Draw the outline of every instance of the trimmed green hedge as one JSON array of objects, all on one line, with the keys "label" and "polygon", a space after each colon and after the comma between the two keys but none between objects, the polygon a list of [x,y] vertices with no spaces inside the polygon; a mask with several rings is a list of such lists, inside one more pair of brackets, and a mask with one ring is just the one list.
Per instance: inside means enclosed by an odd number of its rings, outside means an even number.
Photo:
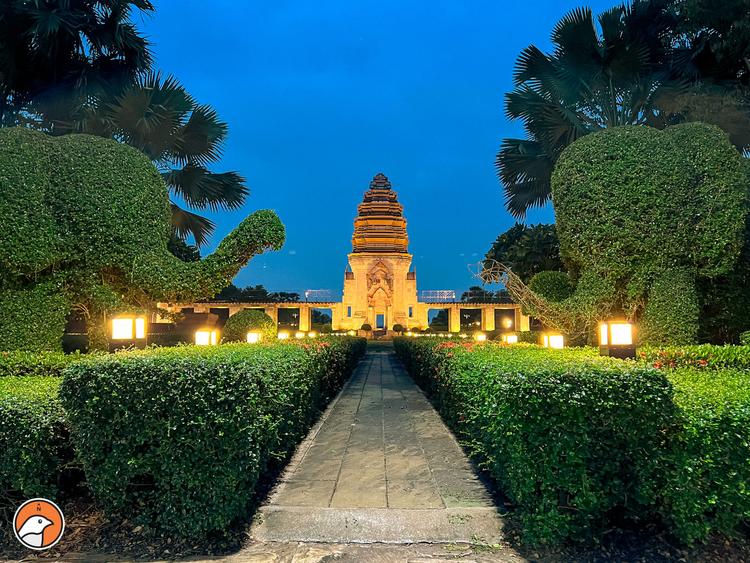
[{"label": "trimmed green hedge", "polygon": [[667,482],[663,490],[663,516],[677,537],[687,543],[705,539],[715,530],[730,536],[736,535],[742,524],[750,521],[750,372],[737,370],[712,371],[683,368],[667,373],[675,389],[675,401],[679,408],[679,431],[671,448],[665,473]]},{"label": "trimmed green hedge", "polygon": [[59,393],[72,427],[72,436],[92,492],[106,510],[181,536],[201,537],[213,531],[224,530],[235,519],[246,514],[257,483],[271,463],[284,459],[294,448],[319,410],[349,375],[367,345],[363,339],[339,338],[313,342],[264,345],[229,345],[208,348],[192,347],[152,350],[105,356],[86,362],[74,363],[67,370]]},{"label": "trimmed green hedge", "polygon": [[434,398],[444,418],[470,446],[518,508],[527,540],[533,543],[555,542],[567,538],[582,538],[604,527],[612,514],[621,511],[635,518],[655,512],[659,457],[674,416],[670,385],[663,374],[646,366],[598,357],[592,349],[551,351],[536,347],[516,348],[502,346],[428,342],[423,340],[395,339],[396,350],[415,380]]},{"label": "trimmed green hedge", "polygon": [[262,310],[256,310],[249,309],[240,311],[229,317],[223,328],[222,335],[222,342],[245,342],[248,331],[257,331],[261,333],[264,340],[268,341],[272,341],[276,338],[277,332],[276,324],[271,317]]},{"label": "trimmed green hedge", "polygon": [[68,439],[69,434],[63,410],[56,396],[61,380],[53,377],[19,376],[0,377],[0,506],[15,500],[38,497],[57,498],[59,490],[58,480],[65,466],[72,461],[72,452]]},{"label": "trimmed green hedge", "polygon": [[60,352],[34,352],[18,351],[6,352],[0,351],[0,377],[11,376],[60,376],[65,368],[72,362],[79,361],[85,357],[80,354],[64,354]]},{"label": "trimmed green hedge", "polygon": [[566,272],[558,271],[541,271],[532,277],[529,283],[529,289],[536,293],[553,302],[560,302],[570,297],[574,292],[575,288]]},{"label": "trimmed green hedge", "polygon": [[[695,365],[695,358],[707,357],[706,369],[687,368],[657,370],[645,363],[599,357],[593,348],[550,350],[534,347],[518,348],[488,344],[438,342],[422,339],[395,339],[396,350],[414,379],[433,397],[440,412],[516,504],[526,539],[535,544],[591,535],[623,517],[636,521],[661,520],[676,537],[686,543],[705,539],[712,531],[732,535],[750,520],[750,444],[750,370],[746,368],[747,349],[741,347],[691,346],[675,365]],[[746,369],[720,369],[728,365],[742,366]],[[643,356],[650,359],[654,352],[646,348]]]}]

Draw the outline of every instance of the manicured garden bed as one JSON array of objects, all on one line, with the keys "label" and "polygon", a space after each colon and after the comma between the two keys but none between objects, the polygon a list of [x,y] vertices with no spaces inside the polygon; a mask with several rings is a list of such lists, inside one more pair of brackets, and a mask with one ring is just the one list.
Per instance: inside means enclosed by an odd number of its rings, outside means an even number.
[{"label": "manicured garden bed", "polygon": [[750,493],[745,485],[750,481],[750,450],[747,433],[750,411],[750,373],[742,369],[706,370],[701,368],[655,369],[646,361],[624,361],[599,357],[595,349],[585,348],[554,351],[531,346],[478,345],[453,341],[438,343],[425,339],[397,339],[394,346],[414,379],[429,393],[444,417],[516,505],[527,541],[541,543],[594,536],[607,527],[624,521],[661,523],[685,543],[704,539],[712,532],[735,534],[750,515]]},{"label": "manicured garden bed", "polygon": [[[73,463],[84,468],[87,483],[97,503],[107,512],[181,536],[199,538],[217,530],[225,530],[233,520],[246,515],[260,477],[281,464],[304,435],[312,421],[348,377],[365,349],[364,339],[338,338],[305,343],[241,344],[212,347],[176,347],[98,356],[68,365],[61,378],[32,376],[0,378],[0,482],[3,499],[43,494],[55,498],[65,492],[55,488],[61,464]],[[65,459],[56,454],[68,451],[75,445],[76,459]],[[26,437],[28,424],[35,428],[32,442]]]}]

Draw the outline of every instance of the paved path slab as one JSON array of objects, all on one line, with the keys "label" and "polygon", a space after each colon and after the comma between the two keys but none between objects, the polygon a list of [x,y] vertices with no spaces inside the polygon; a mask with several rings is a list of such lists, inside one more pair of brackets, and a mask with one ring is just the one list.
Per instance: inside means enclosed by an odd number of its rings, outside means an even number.
[{"label": "paved path slab", "polygon": [[383,348],[369,351],[341,393],[297,451],[252,527],[251,536],[258,541],[357,542],[409,543],[414,542],[476,542],[497,543],[502,537],[502,522],[487,491],[454,438],[423,394],[405,372],[392,350]]}]

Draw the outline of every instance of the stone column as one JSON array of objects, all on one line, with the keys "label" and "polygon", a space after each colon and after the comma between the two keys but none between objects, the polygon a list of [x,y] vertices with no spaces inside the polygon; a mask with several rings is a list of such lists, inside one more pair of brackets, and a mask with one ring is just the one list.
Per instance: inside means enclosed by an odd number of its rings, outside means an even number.
[{"label": "stone column", "polygon": [[299,319],[299,331],[306,332],[310,330],[311,318],[311,309],[309,305],[305,304],[300,304],[299,311],[300,316]]},{"label": "stone column", "polygon": [[483,307],[481,312],[482,316],[482,329],[485,331],[494,331],[496,327],[495,324],[495,311],[494,307],[489,306],[487,307]]},{"label": "stone column", "polygon": [[461,331],[460,312],[460,307],[454,304],[450,306],[449,313],[449,331],[454,333],[458,333]]}]

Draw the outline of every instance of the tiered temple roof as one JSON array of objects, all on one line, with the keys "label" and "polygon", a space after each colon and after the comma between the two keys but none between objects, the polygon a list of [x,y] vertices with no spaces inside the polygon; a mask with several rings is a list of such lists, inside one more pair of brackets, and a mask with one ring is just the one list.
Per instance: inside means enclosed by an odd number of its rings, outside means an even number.
[{"label": "tiered temple roof", "polygon": [[406,221],[403,215],[403,206],[397,201],[397,193],[392,190],[390,181],[384,174],[378,173],[373,178],[362,202],[358,207],[358,214],[354,222],[354,233],[352,241],[354,253],[368,252],[385,253],[408,253],[408,238],[406,230]]}]

